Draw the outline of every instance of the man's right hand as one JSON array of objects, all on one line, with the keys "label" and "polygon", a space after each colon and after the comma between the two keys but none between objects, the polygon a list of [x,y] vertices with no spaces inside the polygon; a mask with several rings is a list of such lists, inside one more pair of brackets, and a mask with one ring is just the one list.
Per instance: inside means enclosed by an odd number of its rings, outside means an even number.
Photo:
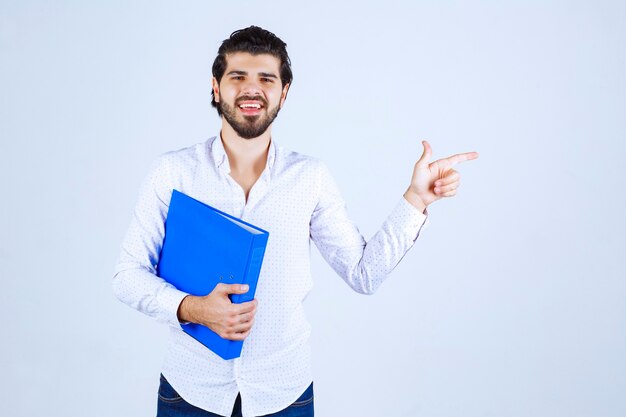
[{"label": "man's right hand", "polygon": [[245,294],[249,289],[247,285],[219,283],[211,293],[205,296],[198,296],[188,295],[182,301],[178,310],[178,317],[180,321],[197,323],[208,327],[223,338],[231,340],[244,340],[248,335],[254,322],[254,318],[258,301],[255,299],[251,301],[237,304],[231,302],[228,294]]}]

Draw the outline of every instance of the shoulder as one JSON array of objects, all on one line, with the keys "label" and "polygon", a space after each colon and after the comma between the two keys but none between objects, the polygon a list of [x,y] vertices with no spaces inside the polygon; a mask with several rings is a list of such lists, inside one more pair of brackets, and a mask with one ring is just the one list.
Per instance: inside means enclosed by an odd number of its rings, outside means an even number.
[{"label": "shoulder", "polygon": [[321,159],[317,157],[294,151],[279,145],[276,148],[276,160],[279,170],[284,171],[298,171],[302,174],[304,173],[319,176],[323,171],[327,170],[326,164]]},{"label": "shoulder", "polygon": [[213,137],[203,141],[175,150],[168,151],[157,156],[153,162],[153,169],[159,170],[169,174],[174,174],[196,169],[197,166],[207,162],[210,145],[215,138]]}]

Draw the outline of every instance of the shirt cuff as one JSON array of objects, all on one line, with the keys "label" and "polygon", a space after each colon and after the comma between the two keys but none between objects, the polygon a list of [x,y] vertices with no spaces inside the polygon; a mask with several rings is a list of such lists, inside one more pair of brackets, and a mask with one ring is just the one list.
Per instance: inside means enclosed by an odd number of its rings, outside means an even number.
[{"label": "shirt cuff", "polygon": [[402,196],[389,218],[403,230],[411,231],[413,241],[415,241],[419,235],[420,231],[428,225],[428,218],[429,214],[427,208],[422,213],[407,200]]},{"label": "shirt cuff", "polygon": [[178,327],[182,324],[189,324],[186,322],[180,322],[178,318],[178,309],[183,299],[189,294],[185,292],[179,290],[173,286],[170,285],[160,294],[159,299],[159,303],[165,311],[167,313],[168,319],[167,321],[173,326]]}]

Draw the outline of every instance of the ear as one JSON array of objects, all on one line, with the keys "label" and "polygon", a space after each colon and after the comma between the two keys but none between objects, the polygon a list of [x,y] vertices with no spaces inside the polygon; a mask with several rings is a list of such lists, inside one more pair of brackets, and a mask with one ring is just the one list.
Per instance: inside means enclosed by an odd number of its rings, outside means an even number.
[{"label": "ear", "polygon": [[287,95],[290,85],[288,82],[283,88],[281,95],[280,104],[280,108],[282,108],[283,104],[286,99]]},{"label": "ear", "polygon": [[212,76],[212,88],[214,95],[215,102],[219,102],[219,84],[214,76],[213,78]]}]

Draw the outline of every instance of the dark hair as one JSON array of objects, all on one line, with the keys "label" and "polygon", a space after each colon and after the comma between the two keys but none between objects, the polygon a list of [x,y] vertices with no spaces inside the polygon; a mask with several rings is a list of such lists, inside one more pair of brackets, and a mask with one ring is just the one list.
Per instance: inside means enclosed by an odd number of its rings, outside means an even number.
[{"label": "dark hair", "polygon": [[[280,60],[280,76],[283,88],[287,83],[291,84],[293,77],[291,69],[291,63],[286,48],[287,44],[271,32],[256,26],[251,26],[247,28],[234,31],[229,38],[224,40],[218,50],[218,54],[214,61],[212,68],[212,73],[219,85],[227,67],[226,54],[237,52],[247,52],[253,55],[264,54],[271,54]],[[211,89],[212,100],[211,105],[217,109],[218,115],[222,114],[219,104],[215,101],[215,97],[213,89]]]}]

